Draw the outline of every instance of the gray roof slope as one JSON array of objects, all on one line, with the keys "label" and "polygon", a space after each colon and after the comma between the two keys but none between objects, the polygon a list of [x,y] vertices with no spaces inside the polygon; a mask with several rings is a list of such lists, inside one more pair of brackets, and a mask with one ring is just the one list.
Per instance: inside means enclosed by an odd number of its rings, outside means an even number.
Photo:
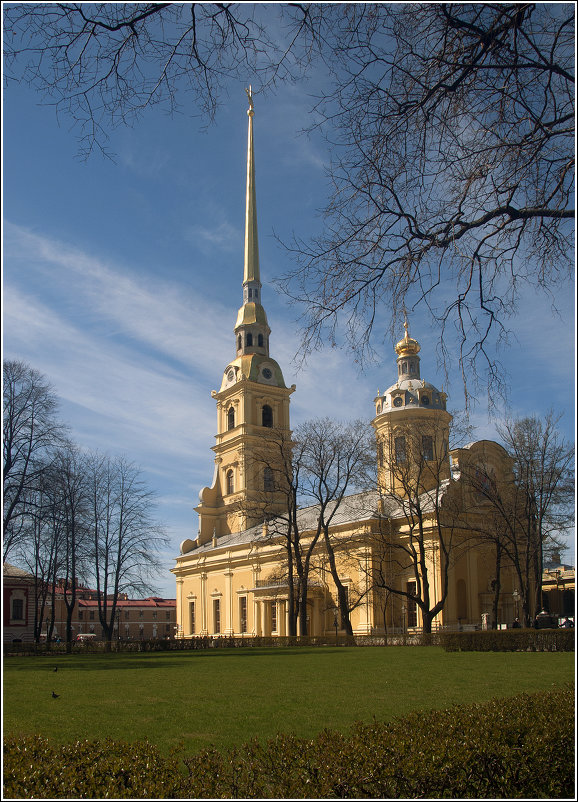
[{"label": "gray roof slope", "polygon": [[25,579],[34,579],[34,575],[22,569],[12,565],[4,561],[3,566],[3,576],[10,577],[20,578]]},{"label": "gray roof slope", "polygon": [[[378,517],[380,494],[376,489],[351,495],[343,499],[330,523],[331,527],[366,522]],[[188,553],[207,553],[216,549],[229,548],[250,543],[266,543],[277,534],[283,533],[284,519],[280,516],[268,521],[268,535],[263,535],[263,524],[258,524],[244,531],[218,536],[216,547],[211,540]],[[298,509],[298,524],[302,533],[316,528],[318,518],[319,504]],[[392,518],[402,518],[405,514],[402,504],[396,499],[386,497],[382,500],[385,507],[382,514]],[[435,490],[422,494],[422,511],[427,512],[435,511]],[[446,493],[451,480],[447,479],[440,484],[440,492],[442,496]],[[338,503],[332,502],[328,507],[328,516]]]}]

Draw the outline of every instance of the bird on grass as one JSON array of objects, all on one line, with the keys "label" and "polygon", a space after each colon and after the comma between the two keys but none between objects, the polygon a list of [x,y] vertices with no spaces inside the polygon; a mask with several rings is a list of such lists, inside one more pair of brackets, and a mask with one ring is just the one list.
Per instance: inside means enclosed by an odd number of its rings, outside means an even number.
[{"label": "bird on grass", "polygon": [[53,671],[56,672],[58,671],[58,667],[56,667],[58,666],[54,667]]},{"label": "bird on grass", "polygon": [[57,694],[53,691],[52,692],[52,698],[59,698],[59,695]]}]

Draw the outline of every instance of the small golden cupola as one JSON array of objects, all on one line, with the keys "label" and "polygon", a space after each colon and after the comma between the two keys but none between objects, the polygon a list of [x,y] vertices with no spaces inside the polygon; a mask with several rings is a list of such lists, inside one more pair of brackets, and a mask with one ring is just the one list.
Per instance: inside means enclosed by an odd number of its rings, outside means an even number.
[{"label": "small golden cupola", "polygon": [[397,354],[398,372],[398,380],[415,378],[419,379],[420,373],[419,358],[417,355],[420,350],[420,346],[417,340],[413,339],[409,335],[407,317],[404,322],[405,333],[404,338],[396,344],[395,349]]},{"label": "small golden cupola", "polygon": [[[374,400],[376,417],[371,421],[376,433],[378,452],[378,482],[387,491],[403,495],[406,489],[400,476],[411,464],[422,489],[427,490],[437,482],[449,476],[448,448],[450,415],[446,408],[447,395],[420,377],[420,343],[409,335],[407,318],[404,323],[405,335],[395,346],[397,366],[397,380],[383,394],[379,392]],[[427,462],[427,470],[422,464]]]}]

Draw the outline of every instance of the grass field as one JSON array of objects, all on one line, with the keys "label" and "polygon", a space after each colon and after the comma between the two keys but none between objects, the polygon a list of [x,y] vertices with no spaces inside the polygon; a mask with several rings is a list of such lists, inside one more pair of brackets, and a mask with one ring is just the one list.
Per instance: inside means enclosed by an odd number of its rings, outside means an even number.
[{"label": "grass field", "polygon": [[280,731],[310,738],[325,727],[345,731],[355,721],[385,720],[419,709],[440,708],[550,688],[574,681],[574,653],[470,652],[447,653],[439,647],[345,648],[318,648],[242,649],[132,654],[64,655],[56,657],[11,657],[4,660],[4,735],[42,734],[64,743],[78,739],[111,737],[130,741],[147,739],[165,750],[182,743],[188,753],[210,745],[224,749],[256,737],[267,739]]}]

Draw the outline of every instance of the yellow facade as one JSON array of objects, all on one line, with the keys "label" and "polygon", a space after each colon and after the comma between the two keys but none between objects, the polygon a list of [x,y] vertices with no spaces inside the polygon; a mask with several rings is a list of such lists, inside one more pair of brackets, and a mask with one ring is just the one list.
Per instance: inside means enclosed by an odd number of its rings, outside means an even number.
[{"label": "yellow facade", "polygon": [[[492,549],[475,538],[476,520],[484,517],[484,501],[473,494],[464,478],[478,470],[504,480],[511,470],[506,453],[498,444],[485,441],[449,452],[450,415],[446,408],[446,394],[420,378],[419,344],[409,336],[406,323],[405,337],[396,345],[397,378],[388,390],[374,399],[375,416],[372,422],[377,442],[377,488],[345,498],[331,526],[340,580],[347,590],[353,634],[366,635],[419,630],[423,625],[421,609],[412,601],[413,583],[428,580],[429,610],[446,597],[432,622],[432,629],[482,626],[489,618],[495,593],[495,567]],[[220,390],[213,394],[218,412],[213,484],[200,492],[198,537],[184,541],[175,566],[178,636],[281,636],[289,634],[289,591],[285,542],[280,521],[287,499],[267,473],[280,470],[291,441],[289,402],[295,387],[286,388],[280,366],[269,354],[270,329],[262,302],[257,237],[253,142],[253,105],[249,110],[246,229],[243,301],[234,329],[234,357],[224,370]],[[330,635],[343,628],[337,611],[336,591],[321,538],[313,553],[308,586],[307,635]],[[498,616],[500,623],[511,624],[517,614],[515,600],[516,581],[510,565],[502,564]],[[317,518],[315,506],[299,510],[299,527],[303,541],[313,537]],[[399,557],[420,535],[422,566],[417,573]],[[419,498],[420,512],[419,533],[411,506]],[[444,555],[445,537],[451,537],[451,550]],[[386,585],[403,592],[400,596],[385,590]]]}]

